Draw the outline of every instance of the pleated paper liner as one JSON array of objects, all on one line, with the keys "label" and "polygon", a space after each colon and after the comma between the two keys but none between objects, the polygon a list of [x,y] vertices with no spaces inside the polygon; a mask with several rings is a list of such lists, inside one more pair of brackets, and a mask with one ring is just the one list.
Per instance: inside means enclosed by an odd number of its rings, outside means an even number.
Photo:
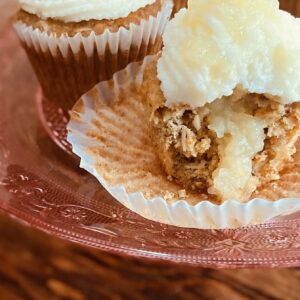
[{"label": "pleated paper liner", "polygon": [[300,210],[300,146],[293,163],[287,165],[279,181],[271,183],[255,193],[252,200],[247,203],[240,203],[231,199],[220,205],[210,202],[210,196],[187,192],[184,196],[181,186],[169,180],[161,167],[148,133],[148,123],[139,89],[142,81],[143,68],[152,57],[148,57],[143,63],[132,63],[124,70],[117,73],[112,81],[100,83],[78,101],[71,114],[71,120],[68,126],[68,139],[73,147],[73,151],[81,158],[81,166],[97,178],[102,185],[121,203],[133,211],[151,220],[183,227],[193,228],[210,229],[232,228],[263,223],[277,216],[296,212]]},{"label": "pleated paper liner", "polygon": [[14,23],[15,29],[23,45],[34,68],[43,89],[44,95],[47,99],[54,102],[60,107],[67,111],[72,107],[80,96],[91,88],[100,81],[110,79],[114,73],[126,67],[129,63],[141,60],[148,55],[156,54],[161,48],[162,40],[162,34],[171,14],[173,6],[172,0],[165,0],[161,9],[156,16],[152,16],[147,19],[141,20],[139,24],[131,23],[129,28],[122,27],[116,32],[112,32],[107,29],[101,34],[97,35],[93,30],[88,36],[78,33],[71,37],[64,34],[58,37],[54,34],[49,34],[33,28],[20,21]]}]

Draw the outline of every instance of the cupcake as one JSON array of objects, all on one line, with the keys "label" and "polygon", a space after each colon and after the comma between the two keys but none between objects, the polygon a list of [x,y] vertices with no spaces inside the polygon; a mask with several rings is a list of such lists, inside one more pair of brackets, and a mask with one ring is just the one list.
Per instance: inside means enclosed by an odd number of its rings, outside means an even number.
[{"label": "cupcake", "polygon": [[161,48],[161,36],[172,10],[171,0],[138,0],[130,1],[114,0],[84,1],[74,0],[70,1],[54,0],[20,0],[21,10],[14,16],[14,26],[26,51],[36,73],[46,98],[66,110],[70,109],[79,97],[100,81],[112,78],[114,73],[126,67],[128,63],[141,60],[146,56],[157,53]]},{"label": "cupcake", "polygon": [[298,20],[280,9],[277,0],[190,0],[188,9],[183,9],[169,22],[163,35],[164,48],[158,55],[147,57],[143,62],[130,64],[110,81],[99,83],[76,103],[71,113],[71,120],[68,125],[68,141],[72,144],[74,153],[80,157],[82,167],[95,176],[107,191],[126,207],[148,219],[181,227],[208,229],[232,228],[263,223],[279,216],[299,211],[300,205],[300,143],[298,143],[300,132],[300,25]]},{"label": "cupcake", "polygon": [[184,189],[207,193],[222,202],[233,199],[245,202],[260,187],[280,179],[280,173],[296,152],[296,143],[300,134],[300,21],[279,8],[278,0],[246,0],[242,1],[200,0],[190,0],[188,9],[180,11],[168,25],[163,37],[164,47],[159,58],[149,65],[144,77],[143,89],[151,128],[151,138],[166,174],[173,180],[182,185]]},{"label": "cupcake", "polygon": [[187,6],[188,0],[174,0],[173,16],[182,8],[188,7]]}]

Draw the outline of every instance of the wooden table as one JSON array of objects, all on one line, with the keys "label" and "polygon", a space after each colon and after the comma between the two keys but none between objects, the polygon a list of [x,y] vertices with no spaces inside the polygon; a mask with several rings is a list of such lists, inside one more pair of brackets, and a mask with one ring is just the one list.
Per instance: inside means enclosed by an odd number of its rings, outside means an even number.
[{"label": "wooden table", "polygon": [[[300,269],[242,270],[228,270],[220,271],[205,269],[189,268],[181,266],[167,264],[161,265],[154,263],[122,258],[72,244],[49,236],[45,234],[18,224],[4,216],[0,216],[0,300],[26,300],[71,299],[78,300],[85,299],[89,300],[96,299],[173,299],[219,299],[223,300],[268,299],[300,300]],[[15,8],[15,0],[0,0],[0,29],[6,21],[2,14],[8,16]],[[286,8],[293,1],[285,1],[284,4]]]},{"label": "wooden table", "polygon": [[0,300],[25,300],[71,299],[78,300],[85,299],[89,300],[120,299],[151,299],[160,300],[189,299],[252,300],[269,299],[300,300],[300,269],[240,270],[215,270],[192,268],[167,264],[161,265],[130,259],[121,258],[83,247],[48,236],[43,233],[25,227],[5,217],[0,217]]}]

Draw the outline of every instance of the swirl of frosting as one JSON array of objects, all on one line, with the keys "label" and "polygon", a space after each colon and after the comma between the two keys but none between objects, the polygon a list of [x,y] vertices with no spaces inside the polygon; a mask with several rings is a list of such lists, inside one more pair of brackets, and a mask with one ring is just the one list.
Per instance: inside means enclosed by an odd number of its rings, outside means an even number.
[{"label": "swirl of frosting", "polygon": [[230,96],[236,87],[241,87],[251,93],[264,94],[269,97],[273,97],[283,103],[300,102],[300,21],[288,13],[279,9],[279,0],[189,0],[188,9],[182,9],[168,25],[164,34],[164,47],[158,63],[158,77],[161,82],[161,88],[167,101],[166,105],[170,107],[182,104],[186,104],[192,107],[200,107],[224,96]]},{"label": "swirl of frosting", "polygon": [[43,19],[50,18],[67,22],[74,22],[87,21],[93,19],[99,20],[108,19],[116,19],[126,17],[132,12],[134,12],[143,7],[150,4],[154,4],[155,0],[79,0],[19,0],[20,3],[23,10],[36,15]]}]

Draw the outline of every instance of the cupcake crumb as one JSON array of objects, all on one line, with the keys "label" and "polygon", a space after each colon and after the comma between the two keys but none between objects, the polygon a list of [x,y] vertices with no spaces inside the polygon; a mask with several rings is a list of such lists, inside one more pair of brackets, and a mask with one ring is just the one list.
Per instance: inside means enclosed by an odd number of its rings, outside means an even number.
[{"label": "cupcake crumb", "polygon": [[186,190],[184,189],[182,190],[181,190],[178,192],[179,198],[184,199],[185,199],[187,194],[186,195]]},{"label": "cupcake crumb", "polygon": [[168,181],[173,182],[173,177],[171,176],[169,176],[167,177]]},{"label": "cupcake crumb", "polygon": [[170,200],[174,199],[175,195],[173,192],[167,191],[166,192],[164,196],[164,199],[168,201],[169,200]]},{"label": "cupcake crumb", "polygon": [[150,199],[152,195],[151,194],[151,193],[147,191],[147,192],[144,193],[144,194],[146,198],[146,199]]}]

